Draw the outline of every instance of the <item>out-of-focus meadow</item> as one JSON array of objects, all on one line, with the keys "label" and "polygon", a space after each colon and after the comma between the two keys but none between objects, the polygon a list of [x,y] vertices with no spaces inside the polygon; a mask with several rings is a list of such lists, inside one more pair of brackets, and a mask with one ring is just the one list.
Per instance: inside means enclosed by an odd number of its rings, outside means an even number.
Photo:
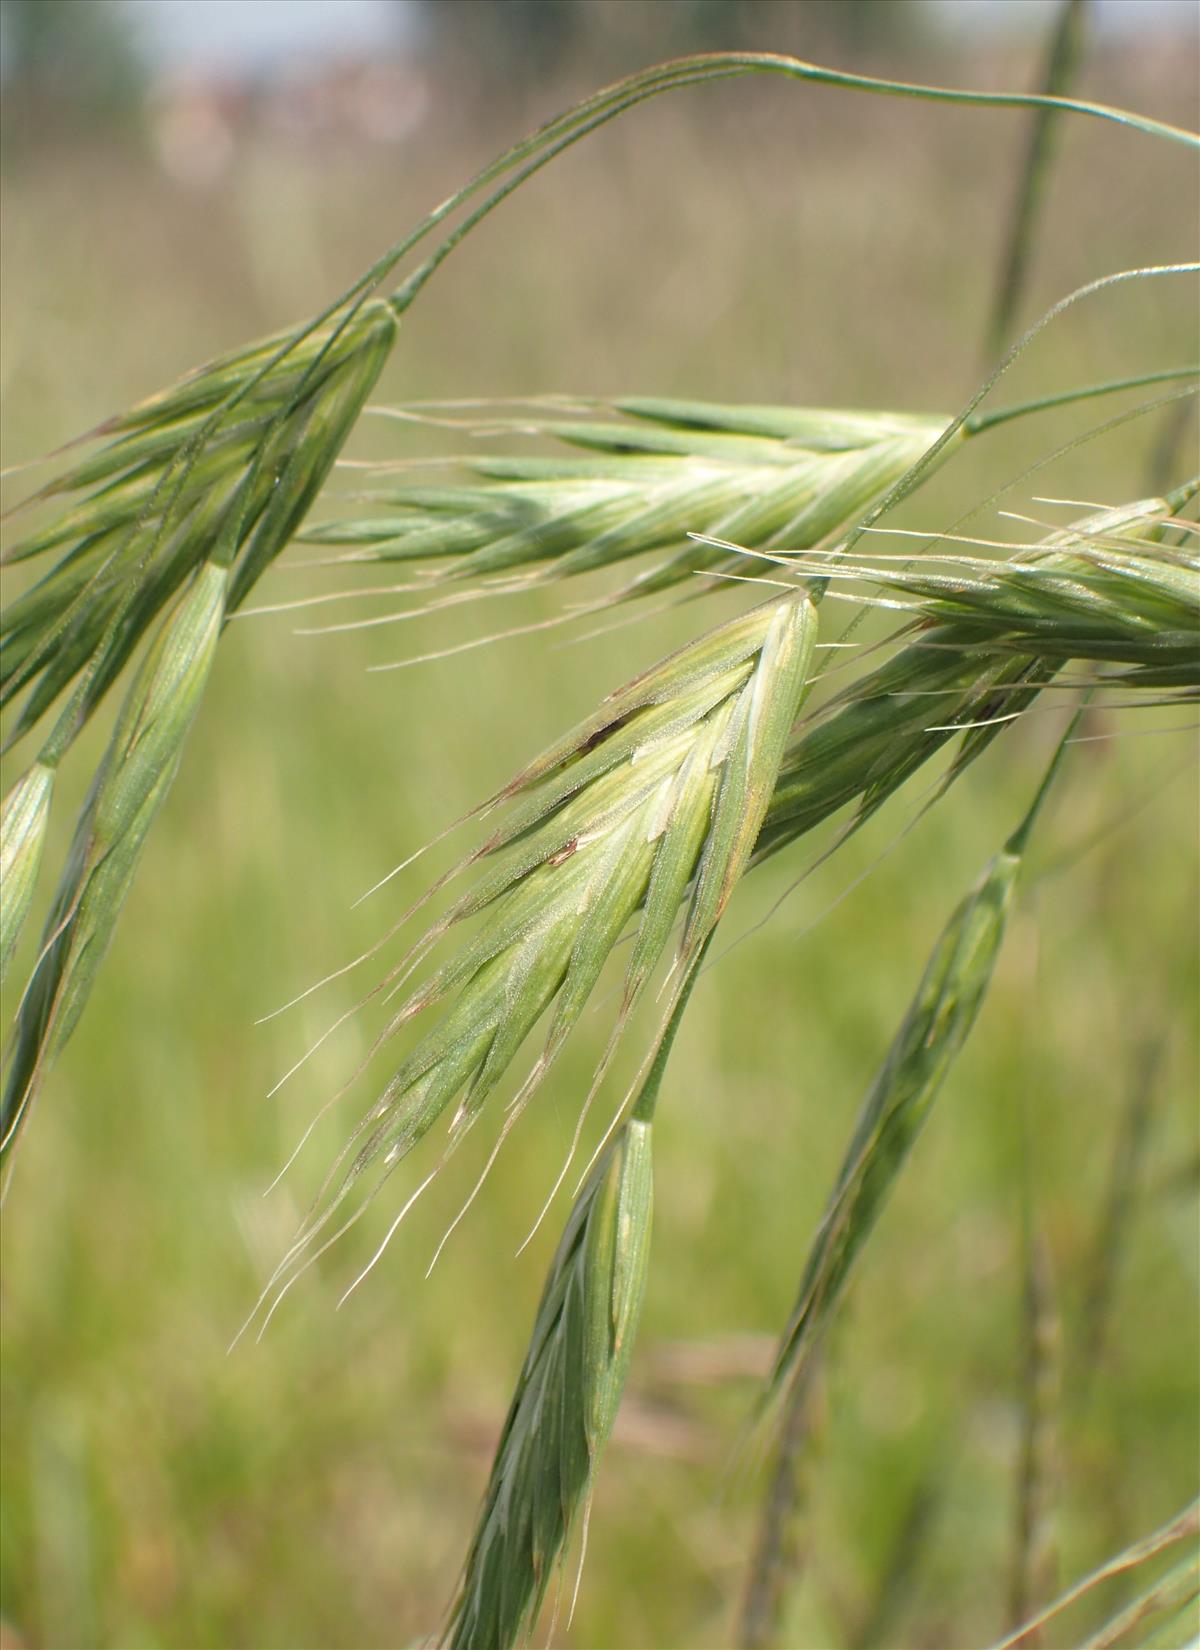
[{"label": "out-of-focus meadow", "polygon": [[[262,1196],[306,1123],[366,1052],[372,1022],[354,1019],[273,1099],[267,1090],[358,991],[354,974],[265,1026],[253,1022],[374,940],[451,858],[446,844],[360,906],[356,897],[726,599],[583,640],[553,629],[389,675],[364,668],[557,611],[562,594],[338,636],[297,636],[295,616],[238,619],[83,1023],[40,1096],[3,1210],[3,1607],[5,1646],[382,1646],[408,1643],[435,1626],[453,1584],[565,1202],[514,1259],[560,1164],[613,1004],[597,1008],[427,1281],[429,1256],[477,1176],[487,1144],[480,1129],[400,1230],[385,1259],[339,1313],[334,1306],[422,1172],[413,1166],[291,1292],[260,1343],[227,1348],[388,1057],[326,1119],[278,1190]],[[1007,1626],[1023,1407],[1022,1182],[1048,1259],[1057,1372],[1043,1587],[1071,1578],[1172,1513],[1194,1490],[1197,1454],[1197,739],[1145,709],[1096,715],[1044,822],[989,1001],[865,1258],[824,1364],[804,1473],[803,1568],[788,1604],[787,1645],[985,1645]],[[558,161],[468,241],[406,318],[381,394],[390,401],[563,391],[955,411],[974,387],[1027,118],[743,81],[642,108]],[[813,854],[803,846],[754,873],[722,930],[729,951],[698,988],[661,1105],[653,1269],[628,1401],[600,1475],[578,1608],[554,1642],[582,1646],[728,1645],[761,1488],[742,1431],[858,1104],[948,912],[1022,813],[1062,720],[1041,713],[1010,735],[909,835],[923,780],[774,909]],[[439,30],[405,58],[272,87],[172,83],[140,126],[78,117],[11,88],[4,154],[0,382],[4,463],[34,458],[204,358],[311,312],[507,141],[599,81],[677,49],[665,4],[590,7],[590,34],[549,73],[518,76],[494,45],[501,12],[442,1]],[[1195,256],[1197,220],[1192,159],[1129,132],[1064,124],[1022,320],[1095,275]],[[1100,295],[1059,319],[1008,377],[1004,401],[1197,358],[1191,283],[1165,280]],[[908,13],[889,37],[836,33],[825,7],[737,8],[748,43],[941,83],[1028,87],[1039,34],[951,44]],[[1078,86],[1085,94],[1190,124],[1198,88],[1187,35],[1093,40]],[[1121,402],[998,430],[904,508],[907,523],[937,527]],[[1071,452],[1008,494],[1006,507],[1036,513],[1035,494],[1114,503],[1146,492],[1162,412]],[[402,456],[418,436],[367,420],[356,453]],[[86,765],[73,762],[46,865],[60,861]],[[262,600],[329,588],[327,573],[276,571]],[[1111,1221],[1111,1177],[1133,1158],[1129,1205]]]}]

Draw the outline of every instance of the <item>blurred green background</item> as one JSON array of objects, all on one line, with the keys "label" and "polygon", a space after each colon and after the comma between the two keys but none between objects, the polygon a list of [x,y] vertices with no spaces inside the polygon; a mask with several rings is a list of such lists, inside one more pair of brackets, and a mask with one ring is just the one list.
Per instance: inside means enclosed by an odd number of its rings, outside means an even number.
[{"label": "blurred green background", "polygon": [[[240,620],[229,632],[207,701],[85,1019],[40,1098],[3,1211],[3,1645],[395,1647],[434,1628],[453,1585],[565,1201],[519,1259],[513,1255],[554,1179],[612,1009],[601,1001],[427,1282],[428,1259],[487,1153],[483,1129],[417,1207],[370,1280],[336,1316],[335,1303],[422,1172],[415,1162],[289,1296],[262,1342],[225,1351],[389,1057],[335,1109],[276,1192],[262,1196],[306,1123],[367,1050],[371,1017],[356,1017],[273,1099],[273,1082],[372,978],[369,965],[266,1026],[253,1021],[376,939],[453,856],[446,843],[360,907],[356,897],[631,675],[707,620],[691,608],[576,644],[555,630],[392,675],[364,668],[557,610],[550,598],[344,636],[299,637],[289,616]],[[1041,831],[990,999],[862,1265],[821,1374],[805,1466],[801,1561],[783,1632],[788,1646],[983,1646],[1007,1627],[1022,1419],[1022,1181],[1048,1258],[1056,1377],[1044,1588],[1069,1579],[1171,1514],[1194,1490],[1197,1458],[1197,738],[1177,710],[1096,713]],[[500,147],[601,81],[689,47],[748,45],[903,77],[994,88],[1031,86],[1043,46],[1044,8],[682,0],[345,6],[335,38],[315,42],[314,7],[294,5],[295,40],[230,48],[233,5],[213,5],[190,47],[141,7],[5,0],[0,412],[5,465],[31,460],[202,359],[311,312]],[[974,387],[1028,118],[748,82],[690,92],[638,111],[557,162],[473,236],[410,313],[381,391],[384,400],[536,393],[639,393],[954,412]],[[805,843],[754,874],[725,924],[725,941],[755,931],[710,970],[681,1036],[660,1115],[654,1270],[625,1412],[600,1476],[578,1608],[553,1642],[593,1648],[730,1645],[762,1483],[743,1428],[859,1102],[948,912],[1021,814],[1062,723],[1052,712],[1028,718],[910,835],[923,779],[773,910],[814,854]],[[1064,127],[1022,320],[1095,275],[1197,255],[1195,168],[1188,154],[1082,121]],[[1195,296],[1179,279],[1106,293],[1062,317],[1010,373],[1003,400],[1196,359]],[[1194,11],[1170,4],[1094,15],[1078,91],[1186,124],[1196,117]],[[966,453],[896,519],[935,528],[1121,404],[1009,427]],[[1167,423],[1161,412],[1069,453],[1002,501],[1037,514],[1036,495],[1114,502],[1144,494]],[[63,791],[46,866],[60,862],[88,768],[77,759]],[[1132,1165],[1132,1194],[1106,1271],[1109,1190],[1116,1163]],[[358,454],[402,456],[403,427],[366,421]],[[262,599],[328,587],[316,573],[278,570]],[[1178,429],[1176,480],[1190,469],[1195,427]],[[1162,1055],[1139,1102],[1148,1046]]]}]

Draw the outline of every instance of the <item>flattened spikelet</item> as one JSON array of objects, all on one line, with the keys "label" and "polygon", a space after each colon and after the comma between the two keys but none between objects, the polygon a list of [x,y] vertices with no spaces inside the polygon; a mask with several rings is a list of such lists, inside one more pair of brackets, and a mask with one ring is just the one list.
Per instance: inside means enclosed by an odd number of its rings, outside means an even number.
[{"label": "flattened spikelet", "polygon": [[568,1218],[543,1291],[526,1356],[499,1443],[462,1579],[439,1642],[452,1650],[503,1649],[527,1638],[591,1483],[600,1451],[611,1433],[627,1374],[647,1276],[652,1213],[652,1124],[633,1118],[621,1128],[595,1167]]},{"label": "flattened spikelet", "polygon": [[455,1100],[449,1144],[463,1137],[543,1013],[549,1015],[544,1043],[530,1075],[509,1109],[507,1129],[551,1065],[580,1016],[616,943],[636,920],[617,1022],[618,1032],[681,927],[673,961],[676,981],[683,981],[718,921],[752,850],[771,795],[787,737],[811,676],[817,613],[800,590],[718,628],[614,694],[597,715],[527,768],[502,792],[508,818],[466,863],[480,865],[479,879],[410,953],[411,961],[467,917],[483,918],[478,932],[399,1005],[384,1036],[421,1011],[449,1000],[446,1016],[416,1043],[359,1126],[355,1154],[335,1195],[301,1238],[297,1253],[322,1225],[350,1186],[380,1157],[388,1170],[414,1147]]},{"label": "flattened spikelet", "polygon": [[864,1103],[831,1200],[807,1262],[797,1302],[777,1356],[770,1389],[777,1390],[791,1380],[834,1309],[853,1264],[930,1109],[944,1075],[964,1043],[985,994],[1002,938],[1020,857],[1005,851],[997,856],[979,884],[955,912],[936,943],[919,986],[884,1063]]},{"label": "flattened spikelet", "polygon": [[55,566],[0,613],[0,708],[30,690],[9,742],[28,732],[72,680],[89,670],[88,693],[76,716],[80,726],[162,609],[224,534],[233,533],[231,611],[288,541],[322,485],[383,364],[395,333],[395,319],[387,304],[374,300],[289,343],[287,335],[215,362],[100,428],[105,444],[49,482],[32,502],[63,501],[59,515],[6,550],[5,560],[21,561],[58,551]]},{"label": "flattened spikelet", "polygon": [[813,713],[789,745],[756,847],[760,857],[788,845],[848,804],[858,803],[849,829],[854,829],[962,731],[960,748],[944,783],[952,783],[1003,729],[1025,713],[1071,658],[1122,662],[1127,667],[1111,678],[1131,687],[1195,691],[1200,673],[1200,567],[1188,547],[1160,543],[1177,525],[1174,513],[1187,489],[1178,494],[1095,513],[1050,536],[1024,559],[994,563],[995,571],[941,577],[919,565],[899,570],[862,561],[810,564],[797,557],[796,571],[879,583],[913,593],[913,623],[895,652]]},{"label": "flattened spikelet", "polygon": [[1161,542],[1174,522],[1171,500],[1153,499],[1095,514],[1004,562],[964,556],[962,567],[943,572],[913,565],[894,568],[857,558],[832,570],[834,578],[873,583],[903,596],[914,615],[926,623],[953,626],[963,648],[1001,649],[1055,665],[1074,659],[1124,667],[1117,678],[1131,687],[1169,686],[1200,691],[1200,558],[1188,542],[1170,545]]},{"label": "flattened spikelet", "polygon": [[158,630],[132,682],[82,814],[45,929],[42,948],[21,1004],[3,1096],[2,1147],[9,1149],[49,1059],[60,1050],[75,1026],[109,943],[150,826],[178,768],[183,745],[203,695],[223,622],[230,576],[229,567],[210,562],[203,566]]},{"label": "flattened spikelet", "polygon": [[0,982],[4,978],[32,900],[42,853],[55,776],[54,767],[38,761],[13,786],[5,799],[0,820]]},{"label": "flattened spikelet", "polygon": [[960,633],[946,625],[908,643],[813,714],[789,745],[755,848],[760,857],[787,846],[851,803],[857,803],[849,829],[863,823],[908,779],[963,731],[961,749],[950,774],[955,777],[1015,715],[1026,709],[1054,673],[1055,668],[1006,653],[967,648]]},{"label": "flattened spikelet", "polygon": [[344,546],[351,561],[411,561],[429,583],[487,581],[494,589],[554,580],[608,567],[654,551],[676,551],[663,565],[639,574],[620,595],[650,594],[689,578],[698,569],[732,569],[737,557],[686,541],[688,532],[712,534],[757,547],[811,548],[843,532],[921,456],[945,428],[946,419],[628,398],[596,406],[601,416],[589,424],[565,418],[523,418],[489,424],[489,434],[543,435],[584,451],[585,457],[463,457],[459,463],[470,479],[465,485],[415,483],[375,493],[388,513],[337,520],[305,531],[309,543]]},{"label": "flattened spikelet", "polygon": [[1005,931],[1017,877],[1031,830],[1059,764],[1074,722],[1063,739],[1024,820],[954,912],[934,946],[913,999],[863,1105],[833,1191],[807,1259],[796,1305],[781,1340],[767,1394],[777,1395],[796,1378],[835,1309],[860,1250],[869,1235],[950,1068],[965,1043],[988,989]]},{"label": "flattened spikelet", "polygon": [[289,540],[319,490],[378,375],[395,333],[395,316],[387,304],[374,301],[345,308],[327,323],[219,360],[96,431],[105,443],[41,489],[38,502],[63,501],[59,514],[6,552],[10,562],[58,553],[50,572],[0,611],[0,708],[27,693],[7,742],[18,742],[70,690],[39,759],[5,801],[3,855],[6,886],[0,960],[6,967],[32,897],[50,798],[50,776],[127,663],[146,646],[75,831],[9,1052],[0,1149],[8,1150],[48,1061],[71,1034],[107,947],[153,818],[168,790],[201,699],[224,621]]}]

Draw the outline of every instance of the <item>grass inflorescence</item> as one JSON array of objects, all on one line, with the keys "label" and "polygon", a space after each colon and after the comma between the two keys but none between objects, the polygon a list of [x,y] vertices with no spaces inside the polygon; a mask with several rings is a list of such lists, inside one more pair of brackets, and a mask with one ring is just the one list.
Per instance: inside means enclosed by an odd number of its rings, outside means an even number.
[{"label": "grass inflorescence", "polygon": [[[42,951],[21,1000],[2,1100],[3,1148],[10,1145],[46,1065],[71,1034],[108,945],[152,820],[177,771],[184,741],[204,691],[220,633],[230,573],[227,563],[207,562],[155,636],[134,677],[107,750],[93,781],[47,921]],[[36,872],[38,833],[30,830],[17,840],[18,886],[23,897]],[[40,787],[47,800],[34,817],[43,830],[49,789]],[[35,764],[31,776],[45,772],[44,764]]]},{"label": "grass inflorescence", "polygon": [[85,692],[72,708],[73,732],[80,728],[159,614],[226,535],[231,535],[228,610],[233,611],[291,538],[318,493],[378,376],[395,336],[396,316],[383,300],[355,307],[320,326],[272,339],[213,362],[96,430],[97,450],[67,467],[27,502],[57,505],[51,520],[16,541],[4,554],[9,563],[56,555],[52,569],[4,608],[1,624],[0,709],[29,691],[7,739],[10,746],[28,732],[71,684],[85,678]]},{"label": "grass inflorescence", "polygon": [[961,742],[941,787],[943,791],[1006,728],[1026,714],[1071,662],[1117,665],[1102,681],[1142,692],[1146,703],[1158,703],[1164,693],[1194,694],[1200,662],[1200,567],[1190,547],[1196,528],[1176,515],[1191,489],[1177,495],[1098,511],[1051,535],[1033,552],[940,574],[921,566],[787,558],[799,575],[849,580],[854,602],[871,602],[861,587],[873,583],[912,598],[900,604],[910,622],[896,637],[896,649],[813,712],[789,746],[758,845],[760,855],[784,847],[851,802],[857,805],[852,824],[861,823],[956,736]]},{"label": "grass inflorescence", "polygon": [[[434,890],[474,877],[370,994],[389,1009],[374,1054],[413,1025],[421,1028],[344,1147],[263,1296],[279,1297],[340,1230],[333,1219],[354,1190],[375,1189],[441,1123],[448,1138],[434,1175],[536,1040],[534,1060],[509,1099],[487,1167],[559,1057],[607,969],[620,978],[612,1032],[580,1105],[560,1188],[619,1040],[657,978],[666,1003],[650,1053],[596,1148],[555,1254],[442,1642],[460,1650],[528,1639],[588,1497],[626,1382],[648,1272],[653,1114],[667,1054],[708,947],[745,870],[840,815],[839,843],[957,740],[932,789],[934,800],[1050,690],[1098,680],[1149,704],[1197,696],[1200,630],[1194,526],[1180,516],[1197,489],[1094,513],[1006,559],[940,554],[932,540],[917,567],[865,554],[866,530],[983,429],[1085,392],[982,415],[977,407],[1026,342],[1077,298],[1145,277],[1195,272],[1181,263],[1123,271],[1080,286],[1015,346],[958,417],[624,397],[491,417],[478,434],[558,443],[553,453],[482,455],[375,491],[372,516],[305,523],[378,378],[403,312],[474,225],[559,152],[648,96],[758,72],[887,95],[1085,114],[1195,147],[1193,133],[1069,98],[950,92],[824,70],[773,54],[723,53],[662,66],[599,93],[524,140],[445,202],[312,323],[221,359],[109,422],[29,502],[43,513],[4,559],[52,566],[0,615],[0,706],[11,712],[8,747],[52,726],[3,803],[0,968],[7,969],[31,908],[60,764],[118,679],[128,682],[74,832],[8,1046],[1,1146],[10,1147],[46,1070],[78,1022],[209,682],[224,626],[295,537],[336,563],[400,564],[413,592],[449,604],[472,593],[508,594],[662,555],[594,604],[754,579],[772,594],[635,678],[482,806],[502,821]],[[811,1250],[766,1396],[796,1388],[988,989],[1035,807],[946,925],[868,1097]],[[901,613],[904,626],[808,712],[822,603],[842,596]],[[1150,1613],[1174,1626],[1197,1595],[1192,1558],[1113,1617],[1091,1642],[1117,1645]],[[461,217],[389,300],[374,293],[402,258],[454,212]],[[1099,394],[1180,375],[1173,368],[1099,386]],[[1010,282],[995,325],[1006,334],[1019,282]],[[400,407],[400,419],[471,426]]]},{"label": "grass inflorescence", "polygon": [[34,497],[66,503],[54,519],[13,546],[7,559],[21,561],[56,552],[57,564],[4,610],[0,626],[0,707],[29,689],[8,739],[11,745],[31,732],[57,703],[60,707],[39,756],[5,802],[4,867],[14,898],[6,904],[2,958],[7,965],[30,905],[49,811],[52,774],[128,662],[141,651],[103,760],[95,774],[55,893],[9,1049],[0,1125],[0,1151],[10,1149],[47,1065],[72,1033],[111,938],[151,825],[175,776],[188,731],[201,703],[223,625],[289,540],[316,496],[379,373],[395,333],[395,316],[383,302],[350,306],[338,319],[221,359],[100,428],[100,450],[71,466]]},{"label": "grass inflorescence", "polygon": [[904,414],[725,405],[694,401],[628,397],[592,404],[588,420],[533,408],[524,416],[491,417],[483,428],[489,440],[514,436],[549,438],[577,451],[570,456],[472,454],[456,460],[465,482],[423,481],[376,489],[371,496],[383,512],[348,515],[305,530],[305,543],[340,548],[344,561],[416,563],[420,580],[414,589],[474,581],[498,592],[589,573],[657,551],[671,550],[668,560],[635,576],[617,597],[657,594],[703,570],[746,570],[728,550],[687,542],[688,532],[711,534],[761,548],[811,548],[837,537],[907,472],[945,428],[946,419]]},{"label": "grass inflorescence", "polygon": [[910,562],[896,567],[855,557],[827,569],[833,579],[873,584],[905,600],[922,624],[953,626],[962,648],[1002,649],[1055,665],[1075,661],[1120,667],[1105,674],[1108,681],[1139,688],[1176,688],[1192,696],[1200,687],[1200,566],[1196,523],[1178,516],[1200,489],[1193,480],[1167,498],[1152,498],[1094,513],[1005,560],[940,554],[935,560],[950,563],[948,570]]},{"label": "grass inflorescence", "polygon": [[1029,812],[949,919],[932,950],[917,989],[862,1107],[831,1197],[806,1261],[796,1304],[781,1340],[767,1391],[775,1397],[793,1382],[818,1342],[846,1286],[857,1254],[873,1227],[948,1072],[966,1041],[985,997],[1004,935],[1016,883],[1032,827],[1074,725],[1072,721]]},{"label": "grass inflorescence", "polygon": [[542,1049],[508,1109],[500,1139],[506,1136],[563,1048],[617,943],[633,927],[613,1042],[670,950],[675,1001],[685,989],[751,855],[770,801],[790,729],[812,678],[818,616],[806,593],[799,589],[720,626],[609,696],[598,713],[522,771],[489,805],[507,804],[507,819],[459,868],[480,867],[479,878],[424,935],[379,987],[391,999],[434,944],[470,917],[482,919],[473,937],[400,1002],[381,1037],[382,1042],[423,1011],[450,1002],[446,1016],[417,1042],[354,1132],[352,1157],[330,1202],[304,1228],[286,1264],[302,1254],[356,1181],[379,1159],[390,1173],[455,1101],[448,1150],[460,1141],[544,1014],[550,1015]]},{"label": "grass inflorescence", "polygon": [[623,1125],[594,1168],[567,1221],[548,1274],[525,1359],[499,1442],[483,1505],[442,1642],[459,1650],[517,1644],[529,1636],[561,1555],[587,1495],[599,1453],[612,1430],[629,1367],[646,1280],[652,1212],[652,1123],[634,1118]]},{"label": "grass inflorescence", "polygon": [[[34,766],[6,807],[6,848],[16,855],[15,896],[2,938],[7,962],[29,907],[46,809],[28,809],[28,793],[53,771],[127,663],[173,621],[162,612],[211,562],[224,568],[223,625],[303,523],[390,353],[398,319],[472,229],[536,172],[573,144],[647,98],[705,82],[754,74],[928,101],[1076,112],[1190,146],[1195,136],[1161,122],[1062,96],[961,92],[830,71],[783,55],[733,52],[686,58],[629,77],[551,120],[484,169],[385,253],[345,294],[305,326],[222,358],[94,431],[95,450],[65,467],[28,502],[55,506],[50,520],[10,546],[5,559],[19,563],[56,551],[55,567],[7,606],[0,624],[0,709],[26,695],[9,732],[10,745],[31,732],[57,703],[58,715]],[[403,489],[391,499],[400,522],[350,530],[359,555],[453,559],[451,577],[507,577],[524,565],[538,578],[603,565],[670,543],[689,525],[771,543],[783,535],[810,549],[849,525],[852,533],[927,474],[967,424],[893,415],[844,415],[639,398],[613,403],[608,421],[562,422],[553,434],[601,454],[587,470],[540,460],[491,474],[488,489]],[[163,745],[163,779],[123,842],[88,841],[88,809],[82,815],[28,989],[49,1002],[22,1021],[25,1052],[9,1074],[8,1123],[23,1116],[49,1048],[30,1049],[31,1025],[71,1027],[79,1011],[55,1007],[64,988],[85,999],[150,824],[170,784],[172,761]],[[43,968],[74,916],[83,868],[100,856],[111,879],[99,932],[54,979]],[[660,588],[699,566],[719,571],[725,552],[691,548],[635,582],[637,592]],[[442,237],[388,299],[373,296],[402,260],[435,231]]]}]

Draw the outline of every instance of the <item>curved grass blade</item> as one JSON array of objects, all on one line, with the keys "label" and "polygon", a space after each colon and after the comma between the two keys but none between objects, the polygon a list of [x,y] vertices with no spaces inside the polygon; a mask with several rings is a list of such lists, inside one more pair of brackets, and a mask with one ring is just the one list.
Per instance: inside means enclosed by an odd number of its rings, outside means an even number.
[{"label": "curved grass blade", "polygon": [[[1200,1552],[1195,1545],[1200,1534],[1200,1500],[1196,1500],[1148,1537],[1142,1538],[1089,1573],[1061,1595],[1053,1604],[1022,1624],[1020,1628],[993,1646],[991,1650],[1013,1650],[1109,1581],[1135,1573],[1184,1541],[1194,1549],[1158,1582],[1152,1583],[1137,1604],[1140,1615],[1131,1616],[1123,1608],[1087,1641],[1087,1650],[1111,1649],[1136,1626],[1146,1630],[1127,1639],[1127,1650],[1139,1645],[1167,1644],[1192,1645],[1196,1630],[1195,1604]],[[1162,1609],[1168,1620],[1149,1623],[1146,1618]],[[1159,1627],[1169,1632],[1166,1639],[1159,1637]]]}]

